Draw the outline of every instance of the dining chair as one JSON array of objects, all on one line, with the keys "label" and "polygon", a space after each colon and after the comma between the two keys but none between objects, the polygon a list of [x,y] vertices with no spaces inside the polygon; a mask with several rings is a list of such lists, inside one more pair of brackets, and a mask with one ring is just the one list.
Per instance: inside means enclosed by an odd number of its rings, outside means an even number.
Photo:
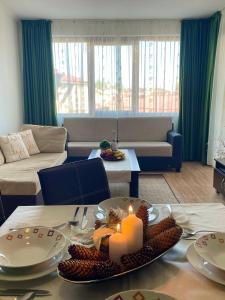
[{"label": "dining chair", "polygon": [[97,204],[103,200],[110,198],[110,192],[106,172],[102,161],[99,157],[94,159],[84,160],[65,164],[58,166],[40,170],[38,174],[41,186],[44,203],[48,205],[61,204],[77,204],[82,205]]},{"label": "dining chair", "polygon": [[1,194],[0,196],[0,226],[4,223],[5,219],[4,211],[3,208],[1,198]]}]

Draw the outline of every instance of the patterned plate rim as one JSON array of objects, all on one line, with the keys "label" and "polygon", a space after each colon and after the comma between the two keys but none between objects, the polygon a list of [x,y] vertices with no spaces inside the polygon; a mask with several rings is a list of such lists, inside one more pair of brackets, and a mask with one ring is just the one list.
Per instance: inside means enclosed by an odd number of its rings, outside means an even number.
[{"label": "patterned plate rim", "polygon": [[129,292],[133,293],[140,292],[149,292],[147,293],[151,292],[152,295],[157,296],[166,296],[170,298],[170,300],[178,300],[172,296],[168,294],[157,290],[141,289],[130,289],[132,290],[128,290],[122,291],[118,293],[112,295],[105,299],[106,300],[108,300],[113,297],[116,297],[118,294],[123,296],[125,293]]},{"label": "patterned plate rim", "polygon": [[[51,257],[47,257],[41,261],[28,264],[24,265],[14,266],[8,265],[4,265],[0,264],[0,268],[8,269],[12,270],[29,268],[32,267],[44,264],[49,261],[54,257],[58,255],[59,255],[62,250],[66,245],[67,238],[66,237],[62,232],[56,229],[50,227],[44,226],[26,226],[28,227],[20,228],[16,229],[8,232],[0,236],[0,238],[4,238],[8,239],[7,236],[14,234],[20,235],[19,234],[20,232],[24,232],[26,235],[26,230],[30,229],[32,230],[32,234],[34,234],[38,233],[40,229],[43,229],[49,232],[49,231],[53,231],[59,236],[62,238],[62,244],[57,250]],[[49,250],[50,252],[53,248],[53,247],[52,245]],[[56,245],[59,240],[56,239],[55,242]]]}]

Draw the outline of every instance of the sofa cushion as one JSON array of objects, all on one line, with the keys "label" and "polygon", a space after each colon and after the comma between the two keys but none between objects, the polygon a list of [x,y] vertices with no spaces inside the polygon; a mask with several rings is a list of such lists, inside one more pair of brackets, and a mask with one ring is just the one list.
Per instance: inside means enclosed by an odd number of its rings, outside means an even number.
[{"label": "sofa cushion", "polygon": [[115,118],[65,118],[64,121],[64,125],[65,127],[68,131],[68,137],[70,142],[99,142],[104,139],[111,141],[112,141],[113,137],[113,131],[117,131],[117,119]]},{"label": "sofa cushion", "polygon": [[24,143],[20,134],[10,134],[12,135],[4,136],[0,136],[0,146],[6,160],[6,164],[7,163],[13,162],[25,159],[30,157],[27,149]]},{"label": "sofa cushion", "polygon": [[30,129],[28,130],[22,131],[18,134],[20,134],[25,145],[28,151],[29,155],[32,155],[40,153],[40,150],[39,150],[35,141],[31,130]]},{"label": "sofa cushion", "polygon": [[136,118],[118,118],[118,140],[122,142],[130,142],[135,141],[133,142],[146,141],[159,142],[166,141],[167,136],[167,132],[172,129],[172,119],[169,117],[140,117]]},{"label": "sofa cushion", "polygon": [[36,195],[41,190],[39,180],[37,173],[40,169],[46,168],[62,164],[66,160],[67,154],[65,150],[63,153],[42,153],[31,156],[29,159],[21,161],[9,163],[4,165],[0,166],[0,194],[5,195]]},{"label": "sofa cushion", "polygon": [[68,155],[69,157],[73,156],[88,157],[93,149],[95,149],[99,148],[99,142],[68,142],[67,148],[68,150]]},{"label": "sofa cushion", "polygon": [[39,149],[41,153],[63,153],[65,149],[65,145],[66,141],[67,133],[66,129],[62,127],[50,126],[44,126],[28,124],[24,124],[21,129],[22,131],[26,130],[31,129],[35,140]]},{"label": "sofa cushion", "polygon": [[5,163],[5,159],[3,154],[0,148],[0,166],[4,164]]},{"label": "sofa cushion", "polygon": [[139,156],[145,156],[172,157],[172,145],[166,142],[120,142],[118,145],[120,149],[135,149],[136,155]]}]

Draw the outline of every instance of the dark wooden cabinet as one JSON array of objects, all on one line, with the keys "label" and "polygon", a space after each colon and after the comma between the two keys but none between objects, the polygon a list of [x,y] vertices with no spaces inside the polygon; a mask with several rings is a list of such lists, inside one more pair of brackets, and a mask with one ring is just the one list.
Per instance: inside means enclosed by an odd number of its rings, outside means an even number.
[{"label": "dark wooden cabinet", "polygon": [[214,171],[213,186],[216,190],[218,193],[222,193],[225,197],[225,159],[223,160],[216,159],[216,165]]}]

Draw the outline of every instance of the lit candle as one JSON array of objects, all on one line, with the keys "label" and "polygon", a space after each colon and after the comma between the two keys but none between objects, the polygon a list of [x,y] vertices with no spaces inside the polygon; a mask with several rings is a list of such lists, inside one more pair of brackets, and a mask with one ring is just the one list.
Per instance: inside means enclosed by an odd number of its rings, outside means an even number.
[{"label": "lit candle", "polygon": [[114,234],[109,237],[109,255],[110,259],[116,263],[121,264],[120,259],[122,255],[127,254],[127,241],[125,237],[121,232],[120,234],[120,224],[117,224],[117,233]]},{"label": "lit candle", "polygon": [[122,221],[122,234],[126,237],[127,241],[127,245],[128,253],[133,253],[143,247],[143,223],[141,219],[135,216],[137,215],[133,214],[133,209],[131,205],[129,207],[129,215],[125,218]]}]

